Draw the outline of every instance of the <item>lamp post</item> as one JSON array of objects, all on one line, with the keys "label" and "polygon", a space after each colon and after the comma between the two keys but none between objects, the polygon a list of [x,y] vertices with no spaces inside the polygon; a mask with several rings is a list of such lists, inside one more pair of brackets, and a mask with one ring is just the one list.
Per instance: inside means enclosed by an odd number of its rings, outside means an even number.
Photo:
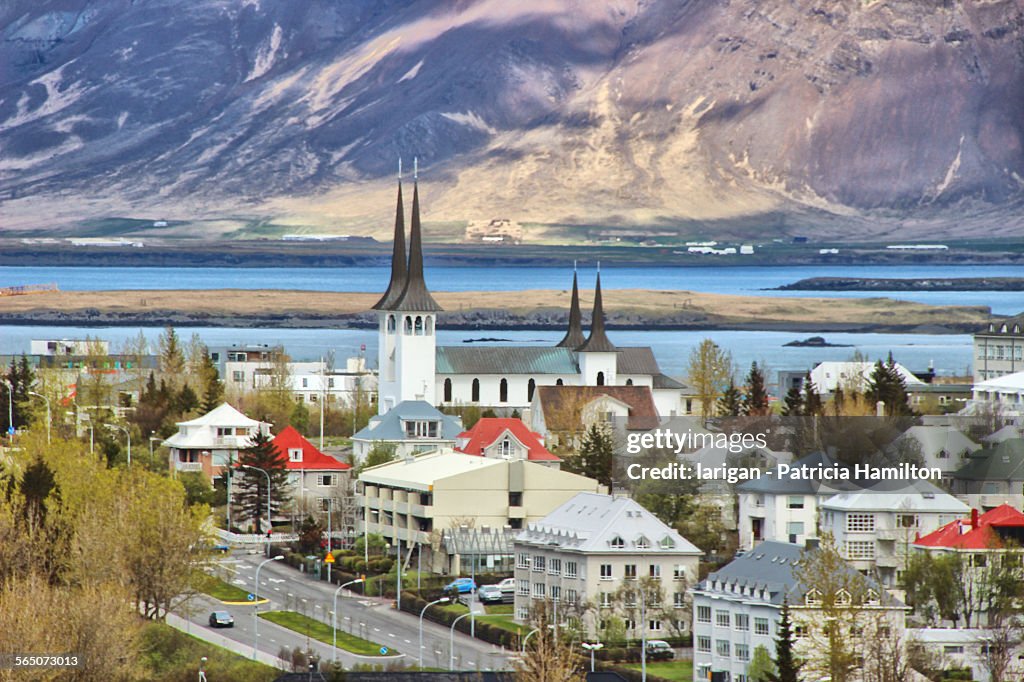
[{"label": "lamp post", "polygon": [[47,442],[49,445],[51,442],[51,407],[49,398],[39,393],[33,391],[29,391],[29,395],[38,397],[45,401],[46,409],[46,420]]},{"label": "lamp post", "polygon": [[345,583],[339,586],[335,591],[333,597],[332,624],[332,662],[336,662],[337,647],[336,644],[337,618],[337,602],[338,596],[341,590],[350,585],[364,582],[364,578],[362,577]]},{"label": "lamp post", "polygon": [[[328,498],[328,554],[333,556],[332,522],[333,498]],[[327,580],[329,584],[331,582],[332,564],[327,562]]]},{"label": "lamp post", "polygon": [[522,655],[523,653],[525,656],[527,643],[530,637],[540,631],[540,628],[535,628],[528,633],[524,638],[522,644]]},{"label": "lamp post", "polygon": [[455,627],[458,621],[468,616],[472,615],[472,611],[471,611],[457,617],[452,623],[450,631],[450,661],[449,670],[453,672],[455,663],[454,642],[454,635]]},{"label": "lamp post", "polygon": [[447,597],[442,597],[427,604],[421,611],[419,619],[419,649],[418,654],[419,668],[422,669],[423,665],[423,618],[426,610],[431,606],[440,603],[446,603],[451,600]]},{"label": "lamp post", "polygon": [[254,582],[255,584],[253,594],[254,600],[253,623],[254,631],[253,658],[255,660],[257,656],[258,646],[258,604],[259,574],[260,570],[266,563],[283,560],[283,554],[263,561],[258,565],[255,573]]},{"label": "lamp post", "polygon": [[8,395],[8,409],[9,431],[13,438],[14,427],[13,418],[13,387],[10,381],[6,379],[1,379],[2,383],[6,386]]},{"label": "lamp post", "polygon": [[590,671],[595,673],[595,651],[603,648],[603,644],[601,642],[591,643],[582,642],[581,645],[584,650],[588,650],[590,653],[590,662],[591,660]]},{"label": "lamp post", "polygon": [[[261,472],[266,476],[268,488],[267,493],[268,532],[270,532],[272,527],[271,506],[271,480],[269,474],[265,469],[246,464],[242,464],[240,468],[256,470]],[[270,540],[268,535],[267,550],[268,557],[270,553]]]},{"label": "lamp post", "polygon": [[641,629],[642,639],[641,662],[641,682],[646,682],[647,678],[647,653],[646,649],[647,641],[646,601],[645,591],[642,586],[640,590],[641,610]]},{"label": "lamp post", "polygon": [[120,430],[126,434],[127,442],[127,464],[130,469],[131,465],[131,437],[130,430],[123,426],[115,424],[107,424],[105,425],[108,429],[115,430]]},{"label": "lamp post", "polygon": [[158,441],[163,440],[160,438],[153,435],[156,432],[151,432],[151,436],[149,437],[150,461],[150,465],[152,465],[154,461],[154,450],[153,445],[154,441]]}]

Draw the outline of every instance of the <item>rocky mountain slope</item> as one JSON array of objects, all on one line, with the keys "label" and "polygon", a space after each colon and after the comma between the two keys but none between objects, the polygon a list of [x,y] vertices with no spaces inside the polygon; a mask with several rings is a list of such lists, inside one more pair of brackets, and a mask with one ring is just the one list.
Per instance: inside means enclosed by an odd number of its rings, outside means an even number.
[{"label": "rocky mountain slope", "polygon": [[66,227],[80,218],[115,215],[188,219],[236,216],[386,235],[397,158],[419,156],[428,221],[509,218],[523,222],[663,225],[681,229],[751,233],[814,226],[824,234],[867,237],[900,231],[901,237],[1020,234],[1024,175],[1024,4],[1019,0],[569,0],[409,0],[272,2],[261,0],[12,0],[0,6],[0,228]]}]

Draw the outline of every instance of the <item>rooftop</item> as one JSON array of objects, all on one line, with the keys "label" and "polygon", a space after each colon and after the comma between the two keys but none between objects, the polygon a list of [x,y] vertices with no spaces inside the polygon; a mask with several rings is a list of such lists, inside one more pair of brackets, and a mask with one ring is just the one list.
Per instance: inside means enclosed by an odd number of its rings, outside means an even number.
[{"label": "rooftop", "polygon": [[528,457],[529,461],[562,461],[545,447],[539,434],[530,431],[524,422],[516,418],[480,418],[472,429],[459,434],[458,439],[461,444],[455,449],[459,452],[472,455],[483,455],[485,449],[500,439],[503,435],[508,434],[528,449]]},{"label": "rooftop", "polygon": [[[288,458],[287,466],[288,470],[308,470],[312,469],[325,470],[345,470],[350,469],[351,465],[322,452],[314,446],[293,427],[290,425],[285,428],[273,439],[272,443],[278,451]],[[291,450],[300,449],[302,453],[300,461],[293,461],[289,455]]]},{"label": "rooftop", "polygon": [[384,414],[371,417],[367,426],[362,429],[353,436],[353,440],[368,441],[396,441],[411,440],[407,434],[403,422],[408,421],[440,421],[440,428],[436,439],[414,439],[419,440],[447,441],[451,443],[464,428],[458,418],[445,414],[425,401],[403,401]]}]

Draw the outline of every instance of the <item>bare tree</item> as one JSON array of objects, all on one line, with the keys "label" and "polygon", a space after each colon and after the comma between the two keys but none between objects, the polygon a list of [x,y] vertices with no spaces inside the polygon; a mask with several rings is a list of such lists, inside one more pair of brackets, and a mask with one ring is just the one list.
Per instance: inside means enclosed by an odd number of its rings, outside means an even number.
[{"label": "bare tree", "polygon": [[546,601],[535,601],[530,613],[529,623],[533,632],[528,641],[524,655],[515,666],[515,682],[582,682],[585,678],[581,660],[574,649],[577,643],[571,637],[557,631],[557,625],[554,621],[552,605]]},{"label": "bare tree", "polygon": [[706,418],[713,413],[715,405],[734,373],[734,368],[731,354],[721,348],[710,339],[705,339],[690,353],[687,372],[687,383],[693,387],[701,404],[701,416]]}]

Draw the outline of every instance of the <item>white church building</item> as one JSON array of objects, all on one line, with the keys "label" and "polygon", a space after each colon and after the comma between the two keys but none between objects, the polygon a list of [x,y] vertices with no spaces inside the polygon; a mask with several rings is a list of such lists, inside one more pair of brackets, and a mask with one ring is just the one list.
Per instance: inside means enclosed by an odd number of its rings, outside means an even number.
[{"label": "white church building", "polygon": [[407,257],[402,189],[399,183],[394,235],[391,276],[387,291],[374,307],[378,314],[379,354],[378,411],[382,415],[404,401],[422,400],[433,405],[469,405],[523,411],[530,407],[537,386],[647,386],[652,392],[660,417],[688,414],[692,408],[692,393],[685,385],[663,374],[649,347],[617,347],[606,335],[599,272],[595,289],[592,322],[588,336],[584,336],[577,280],[574,272],[568,332],[555,347],[537,346],[437,346],[437,315],[442,310],[425,286],[418,188],[415,184]]}]

